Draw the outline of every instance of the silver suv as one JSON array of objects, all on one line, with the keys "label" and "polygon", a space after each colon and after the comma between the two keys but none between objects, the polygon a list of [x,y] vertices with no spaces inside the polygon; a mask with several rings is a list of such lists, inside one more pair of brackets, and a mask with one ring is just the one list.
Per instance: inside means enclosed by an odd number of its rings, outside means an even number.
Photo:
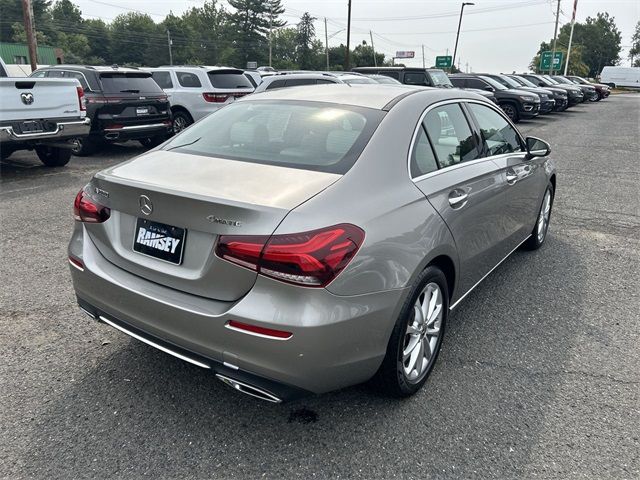
[{"label": "silver suv", "polygon": [[254,89],[242,70],[225,67],[193,66],[165,66],[156,68],[148,68],[156,82],[166,93],[170,102],[173,119],[174,132],[178,132],[212,112],[242,96],[252,93]]}]

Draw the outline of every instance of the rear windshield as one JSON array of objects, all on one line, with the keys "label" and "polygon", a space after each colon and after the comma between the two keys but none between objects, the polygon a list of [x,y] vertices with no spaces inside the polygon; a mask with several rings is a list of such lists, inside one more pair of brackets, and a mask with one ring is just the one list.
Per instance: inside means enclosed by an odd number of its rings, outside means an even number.
[{"label": "rear windshield", "polygon": [[144,93],[163,94],[163,91],[153,79],[150,73],[135,73],[113,72],[100,74],[103,91],[106,93]]},{"label": "rear windshield", "polygon": [[244,101],[231,104],[218,110],[175,137],[163,149],[184,153],[202,155],[256,163],[342,174],[347,172],[353,165],[384,115],[382,111],[371,109],[315,102],[281,101]]},{"label": "rear windshield", "polygon": [[248,88],[253,88],[253,85],[245,75],[243,71],[237,70],[224,70],[214,71],[216,70],[208,72],[208,74],[211,84],[215,88],[227,89]]}]

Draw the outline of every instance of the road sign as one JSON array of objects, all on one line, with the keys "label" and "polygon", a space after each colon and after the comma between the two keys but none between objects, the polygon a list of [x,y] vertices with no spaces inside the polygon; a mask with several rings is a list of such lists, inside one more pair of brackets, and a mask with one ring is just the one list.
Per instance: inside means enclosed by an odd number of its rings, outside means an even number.
[{"label": "road sign", "polygon": [[415,56],[415,51],[396,51],[395,59],[396,58],[414,58]]},{"label": "road sign", "polygon": [[257,62],[255,61],[247,61],[246,66],[247,69],[256,69],[257,67]]},{"label": "road sign", "polygon": [[436,59],[435,66],[439,68],[450,68],[452,65],[452,56],[436,56]]},{"label": "road sign", "polygon": [[[552,51],[546,51],[542,53],[540,59],[540,71],[551,71],[551,63]],[[563,56],[563,52],[555,52],[553,64],[553,70],[559,70],[562,64]]]}]

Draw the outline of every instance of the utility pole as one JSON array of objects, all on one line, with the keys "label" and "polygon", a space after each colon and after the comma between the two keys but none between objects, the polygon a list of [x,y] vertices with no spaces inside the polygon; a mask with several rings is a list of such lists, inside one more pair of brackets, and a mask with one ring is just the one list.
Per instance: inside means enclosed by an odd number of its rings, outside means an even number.
[{"label": "utility pole", "polygon": [[350,71],[350,37],[351,15],[351,0],[348,0],[348,12],[347,35],[347,41],[345,58],[344,71]]},{"label": "utility pole", "polygon": [[471,2],[463,2],[461,6],[458,29],[457,30],[456,40],[452,59],[452,70],[455,65],[455,59],[457,51],[458,44],[461,26],[462,19],[464,8],[467,5],[471,6],[475,4]]},{"label": "utility pole", "polygon": [[374,45],[372,34],[372,32],[370,29],[370,37],[373,54],[374,66],[377,67],[377,60]]},{"label": "utility pole", "polygon": [[272,67],[272,33],[273,15],[272,10],[270,10],[269,23],[269,67]]},{"label": "utility pole", "polygon": [[426,68],[425,63],[425,57],[424,44],[422,44],[422,60],[423,68]]},{"label": "utility pole", "polygon": [[572,16],[570,36],[568,46],[567,53],[567,57],[565,62],[564,75],[566,76],[567,74],[570,56],[571,50],[572,40],[574,29],[576,13],[578,0],[574,0],[573,12]]},{"label": "utility pole", "polygon": [[550,71],[550,75],[553,75],[554,69],[554,65],[556,46],[557,38],[557,34],[559,18],[560,6],[561,0],[557,0],[557,8],[555,25],[553,45],[552,51]]},{"label": "utility pole", "polygon": [[328,40],[327,23],[327,19],[325,16],[324,20],[325,34],[325,44],[326,64],[326,70],[328,71],[330,67],[329,66],[329,59]]},{"label": "utility pole", "polygon": [[37,69],[37,43],[33,19],[33,9],[31,4],[31,0],[22,0],[24,26],[27,38],[28,48],[30,61],[32,72]]},{"label": "utility pole", "polygon": [[169,59],[170,65],[173,65],[172,52],[172,40],[170,36],[170,32],[168,28],[167,31],[167,37],[168,43]]}]

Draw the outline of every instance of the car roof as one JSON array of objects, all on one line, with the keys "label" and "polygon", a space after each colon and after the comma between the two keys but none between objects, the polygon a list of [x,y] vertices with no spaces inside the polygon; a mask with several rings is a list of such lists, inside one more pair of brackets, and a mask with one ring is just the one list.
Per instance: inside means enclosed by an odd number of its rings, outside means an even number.
[{"label": "car roof", "polygon": [[379,67],[356,67],[352,70],[355,72],[376,72],[381,70],[388,71],[422,71],[420,72],[429,71],[443,71],[442,69],[432,68],[413,67],[393,66],[381,66]]},{"label": "car roof", "polygon": [[43,69],[53,69],[86,70],[98,72],[144,72],[145,70],[135,67],[121,67],[116,65],[110,66],[95,66],[91,65],[69,64],[58,64],[40,68]]},{"label": "car roof", "polygon": [[290,73],[276,74],[268,76],[263,78],[263,82],[270,81],[268,82],[275,81],[281,79],[289,80],[294,79],[325,79],[330,78],[339,82],[340,81],[336,76],[328,74],[312,72],[306,73]]},{"label": "car roof", "polygon": [[335,84],[329,85],[301,86],[271,90],[242,98],[237,101],[268,100],[284,100],[318,102],[369,108],[381,110],[390,103],[398,100],[405,96],[415,93],[432,91],[434,95],[443,93],[441,89],[404,85],[367,84],[357,85]]}]

